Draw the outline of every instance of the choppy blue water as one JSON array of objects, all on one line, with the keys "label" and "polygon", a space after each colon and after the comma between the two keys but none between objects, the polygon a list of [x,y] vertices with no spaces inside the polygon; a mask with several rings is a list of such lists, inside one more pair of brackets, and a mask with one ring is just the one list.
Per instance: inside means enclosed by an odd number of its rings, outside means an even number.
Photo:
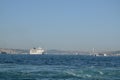
[{"label": "choppy blue water", "polygon": [[0,57],[0,80],[120,80],[120,57],[99,57],[89,56],[71,55],[5,55],[1,54]]}]

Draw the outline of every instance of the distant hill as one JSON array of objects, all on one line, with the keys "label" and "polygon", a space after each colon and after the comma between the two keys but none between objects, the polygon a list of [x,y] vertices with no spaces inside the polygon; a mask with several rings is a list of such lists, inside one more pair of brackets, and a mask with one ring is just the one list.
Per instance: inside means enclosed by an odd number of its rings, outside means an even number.
[{"label": "distant hill", "polygon": [[[51,50],[46,50],[45,53],[48,54],[77,54],[75,53],[80,54],[83,53],[81,54],[86,54],[87,52],[73,51],[69,51],[59,50],[53,49]],[[14,54],[18,54],[29,53],[29,50],[21,49],[10,49],[0,48],[0,53]]]},{"label": "distant hill", "polygon": [[[59,54],[60,55],[65,54],[70,55],[68,54],[73,54],[77,55],[75,54],[80,55],[90,55],[90,52],[80,51],[66,51],[62,50],[50,49],[52,50],[47,50],[46,49],[45,54]],[[10,49],[0,48],[0,53],[3,54],[20,54],[29,53],[29,49]],[[105,53],[109,55],[120,55],[120,51],[108,51],[104,52],[101,52],[101,54],[104,54]]]},{"label": "distant hill", "polygon": [[14,54],[20,54],[25,53],[29,53],[29,50],[21,49],[10,49],[0,48],[0,53],[1,53]]},{"label": "distant hill", "polygon": [[112,54],[120,54],[120,51],[111,51]]},{"label": "distant hill", "polygon": [[53,49],[51,50],[47,50],[46,52],[50,54],[85,54],[85,55],[90,53],[86,52],[80,51],[71,51],[59,50]]}]

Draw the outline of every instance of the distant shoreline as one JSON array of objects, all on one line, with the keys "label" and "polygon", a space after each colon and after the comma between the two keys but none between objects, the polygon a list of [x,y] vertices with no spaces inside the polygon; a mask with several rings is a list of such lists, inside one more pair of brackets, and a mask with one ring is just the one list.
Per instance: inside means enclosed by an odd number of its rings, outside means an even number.
[{"label": "distant shoreline", "polygon": [[[53,54],[57,55],[55,54],[62,55],[95,55],[96,53],[86,52],[88,51],[85,52],[81,51],[67,51],[59,50],[53,49],[55,50],[46,50],[45,53],[48,54]],[[29,54],[29,49],[10,49],[0,48],[0,54]],[[98,52],[97,54],[100,56],[101,56],[105,54],[109,56],[120,56],[120,51],[107,51],[105,52]]]}]

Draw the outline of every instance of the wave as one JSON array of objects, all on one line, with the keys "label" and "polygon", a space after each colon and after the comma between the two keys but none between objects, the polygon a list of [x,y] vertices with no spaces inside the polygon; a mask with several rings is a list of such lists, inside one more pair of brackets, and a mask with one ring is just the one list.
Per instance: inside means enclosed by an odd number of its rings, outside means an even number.
[{"label": "wave", "polygon": [[44,55],[40,56],[32,55],[0,55],[0,80],[120,80],[120,75],[119,77],[120,71],[120,58],[118,57],[110,57],[104,58],[106,57],[101,57],[95,58],[97,57],[79,56],[60,56],[50,55],[52,56]]},{"label": "wave", "polygon": [[54,65],[40,65],[42,66],[38,65],[26,65],[10,64],[0,64],[0,80],[68,80],[66,79],[71,80],[80,80],[78,79],[83,80],[112,80],[110,79],[114,80],[118,79],[119,80],[120,78],[119,76],[120,72],[120,68],[116,69],[103,68],[93,67],[94,66],[90,67],[84,67],[80,68],[73,66],[66,66],[60,65],[62,66]]}]

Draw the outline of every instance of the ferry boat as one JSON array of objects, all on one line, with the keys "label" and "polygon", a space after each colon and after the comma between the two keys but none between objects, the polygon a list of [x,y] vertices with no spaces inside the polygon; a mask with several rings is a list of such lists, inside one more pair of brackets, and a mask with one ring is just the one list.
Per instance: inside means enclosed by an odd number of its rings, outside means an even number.
[{"label": "ferry boat", "polygon": [[95,56],[107,56],[107,54],[103,53],[99,53],[97,54],[93,55]]},{"label": "ferry boat", "polygon": [[30,49],[30,54],[39,54],[37,55],[41,54],[40,55],[44,54],[44,49],[43,49],[39,47],[40,48],[34,48]]},{"label": "ferry boat", "polygon": [[93,49],[92,54],[90,55],[99,56],[109,56],[105,53],[100,53],[96,52],[94,48]]}]

